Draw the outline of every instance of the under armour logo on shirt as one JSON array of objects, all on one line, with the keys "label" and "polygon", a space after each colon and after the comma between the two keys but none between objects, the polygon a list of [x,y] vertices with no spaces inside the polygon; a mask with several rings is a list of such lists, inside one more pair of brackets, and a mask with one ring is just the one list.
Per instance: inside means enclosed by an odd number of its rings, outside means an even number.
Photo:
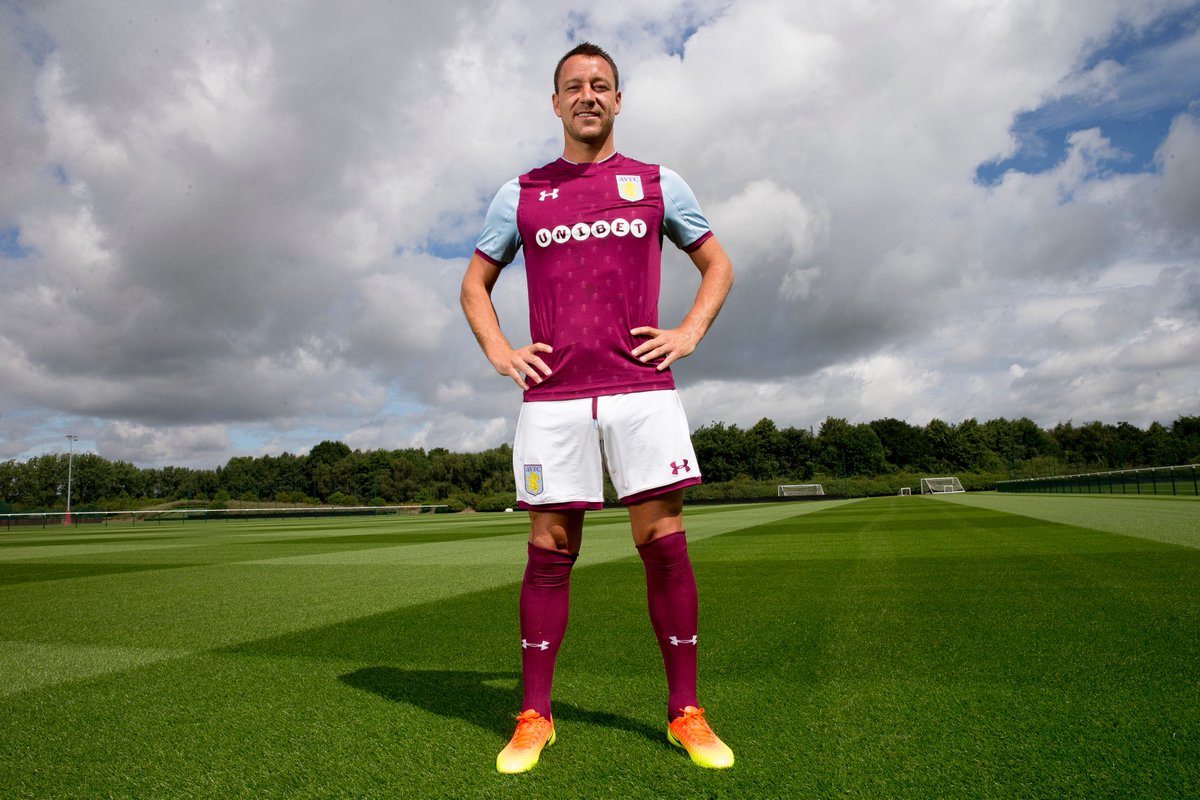
[{"label": "under armour logo on shirt", "polygon": [[697,645],[698,635],[694,635],[689,639],[680,639],[673,635],[669,637],[669,641],[672,646],[677,646],[685,644],[694,646]]},{"label": "under armour logo on shirt", "polygon": [[682,471],[688,474],[691,470],[689,463],[689,459],[684,459],[682,459],[682,465],[673,461],[670,465],[673,475],[678,475]]},{"label": "under armour logo on shirt", "polygon": [[543,651],[548,650],[550,642],[544,640],[539,643],[533,642],[529,642],[522,638],[521,643],[522,649],[526,649],[531,648],[538,649]]},{"label": "under armour logo on shirt", "polygon": [[553,190],[549,191],[540,191],[539,201],[544,201],[548,199],[558,199],[558,188],[554,188]]}]

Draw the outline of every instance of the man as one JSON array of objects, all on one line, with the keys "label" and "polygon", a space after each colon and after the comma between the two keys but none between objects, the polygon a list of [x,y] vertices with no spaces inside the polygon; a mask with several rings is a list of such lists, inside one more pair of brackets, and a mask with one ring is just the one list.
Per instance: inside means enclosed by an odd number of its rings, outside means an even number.
[{"label": "man", "polygon": [[[580,550],[585,510],[602,507],[601,446],[619,498],[628,508],[634,542],[645,566],[650,618],[663,656],[668,685],[668,741],[685,749],[696,764],[714,769],[733,766],[733,752],[710,730],[696,697],[697,597],[682,521],[682,488],[701,482],[687,423],[668,367],[693,352],[715,318],[732,284],[732,268],[686,184],[671,170],[626,158],[615,151],[613,124],[622,104],[617,68],[605,50],[585,42],[565,54],[555,69],[552,107],[563,123],[563,157],[507,183],[494,198],[462,284],[461,306],[489,363],[525,391],[512,454],[520,508],[528,510],[531,527],[519,603],[523,699],[516,732],[496,760],[499,772],[524,772],[537,764],[542,749],[556,741],[549,699],[555,659],[567,624],[570,572]],[[678,328],[657,327],[662,234],[690,255],[702,278],[693,304]],[[490,295],[502,271],[524,245],[532,342],[515,349],[503,335]]]}]

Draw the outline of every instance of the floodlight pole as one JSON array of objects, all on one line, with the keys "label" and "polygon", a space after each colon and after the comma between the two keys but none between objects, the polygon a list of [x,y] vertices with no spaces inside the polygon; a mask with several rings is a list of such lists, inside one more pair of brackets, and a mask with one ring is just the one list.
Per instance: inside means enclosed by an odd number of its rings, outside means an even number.
[{"label": "floodlight pole", "polygon": [[69,451],[68,474],[66,512],[64,522],[69,525],[71,524],[71,492],[72,480],[73,458],[73,444],[80,438],[72,433],[65,436],[69,441]]}]

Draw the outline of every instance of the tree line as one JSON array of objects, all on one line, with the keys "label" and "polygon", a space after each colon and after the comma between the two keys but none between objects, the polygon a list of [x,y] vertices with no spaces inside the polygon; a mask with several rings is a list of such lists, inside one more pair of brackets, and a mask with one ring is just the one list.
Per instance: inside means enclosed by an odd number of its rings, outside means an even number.
[{"label": "tree line", "polygon": [[[747,428],[715,422],[695,430],[693,440],[706,485],[689,490],[690,498],[733,499],[772,494],[776,483],[859,481],[858,494],[894,493],[894,484],[914,481],[918,475],[958,475],[969,488],[990,488],[999,479],[1200,463],[1200,416],[1181,417],[1168,427],[1155,421],[1144,430],[1128,423],[1062,423],[1044,430],[1028,419],[965,420],[955,425],[936,419],[921,427],[890,418],[855,424],[830,416],[818,428],[779,427],[767,417]],[[147,468],[86,453],[75,454],[70,467],[73,510],[126,510],[179,500],[218,508],[234,502],[344,505],[441,503],[452,509],[498,510],[513,504],[511,449],[507,444],[478,453],[455,453],[443,448],[359,451],[337,441],[322,441],[306,455],[236,457],[214,470],[177,467]],[[66,507],[68,454],[49,454],[22,461],[0,461],[0,512],[55,511]],[[617,499],[609,486],[607,500]]]}]

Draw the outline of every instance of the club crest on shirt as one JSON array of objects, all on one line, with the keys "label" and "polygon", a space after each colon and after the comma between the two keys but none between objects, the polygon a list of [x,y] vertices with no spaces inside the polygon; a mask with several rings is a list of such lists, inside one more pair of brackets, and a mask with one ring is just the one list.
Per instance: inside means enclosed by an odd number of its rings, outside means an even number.
[{"label": "club crest on shirt", "polygon": [[528,494],[532,496],[536,496],[542,493],[544,488],[543,481],[543,467],[539,464],[526,464],[524,467],[524,479],[525,489]]},{"label": "club crest on shirt", "polygon": [[616,179],[619,196],[628,201],[638,201],[644,199],[644,194],[640,176],[617,175]]}]

